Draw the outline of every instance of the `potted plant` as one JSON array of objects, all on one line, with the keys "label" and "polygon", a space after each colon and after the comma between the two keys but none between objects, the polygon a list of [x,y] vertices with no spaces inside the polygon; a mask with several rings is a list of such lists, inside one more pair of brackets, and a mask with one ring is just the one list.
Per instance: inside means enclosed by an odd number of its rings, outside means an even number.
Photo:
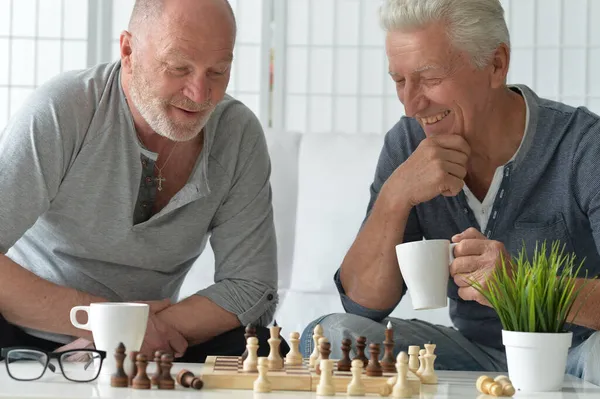
[{"label": "potted plant", "polygon": [[[502,337],[506,352],[509,377],[517,390],[532,392],[559,391],[563,384],[567,358],[572,339],[572,333],[566,330],[567,319],[571,313],[575,301],[588,280],[581,284],[575,284],[584,261],[575,267],[575,254],[566,254],[558,241],[553,243],[548,254],[545,242],[539,246],[536,242],[533,260],[527,259],[525,244],[519,256],[507,263],[501,255],[501,267],[497,267],[484,285],[474,280],[471,285],[485,297],[498,314],[503,327]],[[571,321],[575,318],[579,309]]]}]

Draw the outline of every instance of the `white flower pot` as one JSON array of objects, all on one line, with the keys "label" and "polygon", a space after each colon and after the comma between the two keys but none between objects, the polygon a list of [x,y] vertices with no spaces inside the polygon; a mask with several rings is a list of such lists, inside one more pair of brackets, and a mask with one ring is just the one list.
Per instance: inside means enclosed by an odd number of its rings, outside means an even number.
[{"label": "white flower pot", "polygon": [[502,337],[506,352],[508,371],[509,377],[516,390],[526,392],[541,392],[560,391],[564,381],[568,352],[572,342],[572,333],[537,333],[517,332],[502,330]]}]

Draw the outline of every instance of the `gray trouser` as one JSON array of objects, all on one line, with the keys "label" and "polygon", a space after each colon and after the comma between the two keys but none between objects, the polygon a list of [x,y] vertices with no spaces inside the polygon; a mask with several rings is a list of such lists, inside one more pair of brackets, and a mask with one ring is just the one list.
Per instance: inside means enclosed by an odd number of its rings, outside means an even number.
[{"label": "gray trouser", "polygon": [[[487,347],[466,339],[458,330],[446,326],[436,325],[420,320],[406,320],[395,318],[388,318],[379,323],[369,319],[351,314],[332,314],[321,317],[309,324],[303,332],[300,343],[303,356],[308,357],[312,353],[313,345],[312,334],[316,325],[320,324],[331,345],[330,358],[337,359],[341,358],[341,341],[345,338],[351,338],[354,347],[357,337],[362,336],[367,337],[367,344],[372,342],[381,343],[385,340],[385,331],[388,320],[392,324],[395,345],[394,357],[401,351],[407,352],[409,345],[419,345],[422,349],[424,344],[430,342],[436,344],[435,370],[452,370],[506,372],[506,358],[503,350]],[[566,372],[600,386],[600,333],[597,332],[580,345],[570,349]],[[353,347],[351,357],[356,353]]]}]

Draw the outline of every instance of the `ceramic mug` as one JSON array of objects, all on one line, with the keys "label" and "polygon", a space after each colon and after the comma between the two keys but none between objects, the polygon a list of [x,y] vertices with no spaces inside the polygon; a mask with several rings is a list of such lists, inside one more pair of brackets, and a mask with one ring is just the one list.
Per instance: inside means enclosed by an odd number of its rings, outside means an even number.
[{"label": "ceramic mug", "polygon": [[449,276],[449,267],[454,258],[453,251],[456,244],[440,239],[442,240],[426,240],[404,243],[396,246],[396,253],[400,269],[412,301],[413,308],[417,310],[434,309],[446,307],[448,303],[447,291]]},{"label": "ceramic mug", "polygon": [[[116,368],[114,354],[120,342],[124,344],[127,354],[133,351],[139,351],[143,342],[146,331],[149,314],[149,305],[142,303],[126,303],[104,302],[102,303],[92,303],[88,306],[74,306],[70,312],[70,320],[75,327],[91,331],[96,349],[105,351],[107,355],[102,368],[101,374],[112,374]],[[82,324],[77,321],[76,316],[80,310],[88,314],[88,323]],[[125,367],[132,360],[127,356]]]}]

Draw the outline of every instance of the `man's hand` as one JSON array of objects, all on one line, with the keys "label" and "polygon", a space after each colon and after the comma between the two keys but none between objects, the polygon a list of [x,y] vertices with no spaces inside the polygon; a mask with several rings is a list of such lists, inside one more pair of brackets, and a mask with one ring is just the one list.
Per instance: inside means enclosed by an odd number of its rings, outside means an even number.
[{"label": "man's hand", "polygon": [[484,235],[474,228],[470,228],[465,231],[452,237],[452,241],[457,244],[454,249],[454,254],[455,258],[450,267],[450,274],[459,288],[458,293],[463,300],[470,301],[476,301],[481,304],[487,306],[491,306],[487,300],[476,289],[471,286],[473,281],[478,281],[485,290],[486,288],[486,282],[496,268],[502,268],[501,253],[505,263],[510,262],[511,259],[502,242],[487,239]]},{"label": "man's hand", "polygon": [[167,299],[160,301],[154,301],[142,302],[150,305],[150,309],[146,333],[140,352],[141,352],[152,358],[155,351],[160,350],[174,353],[176,357],[181,357],[187,349],[188,343],[186,339],[175,329],[160,319],[159,313],[171,306],[171,302]]},{"label": "man's hand", "polygon": [[387,196],[395,203],[402,203],[411,207],[430,200],[441,194],[445,196],[455,196],[461,191],[464,185],[464,179],[467,173],[466,166],[470,153],[470,147],[462,136],[453,134],[423,139],[415,151],[402,165],[397,168],[384,185],[382,191],[387,191]]}]

